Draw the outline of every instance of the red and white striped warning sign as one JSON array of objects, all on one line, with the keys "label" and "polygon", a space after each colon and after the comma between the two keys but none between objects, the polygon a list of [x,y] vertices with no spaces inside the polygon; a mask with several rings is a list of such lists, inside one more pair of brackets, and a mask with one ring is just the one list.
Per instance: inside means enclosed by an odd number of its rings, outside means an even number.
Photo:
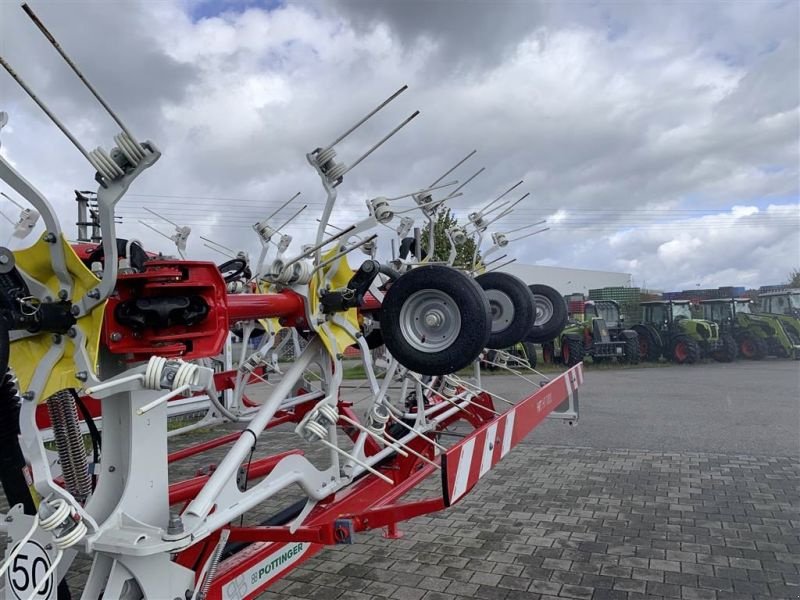
[{"label": "red and white striped warning sign", "polygon": [[582,362],[550,381],[546,385],[518,403],[509,410],[476,430],[469,436],[447,450],[442,456],[442,476],[444,497],[447,506],[455,503],[463,496],[514,447],[520,442],[556,408],[566,400],[572,400],[574,394],[583,382]]}]

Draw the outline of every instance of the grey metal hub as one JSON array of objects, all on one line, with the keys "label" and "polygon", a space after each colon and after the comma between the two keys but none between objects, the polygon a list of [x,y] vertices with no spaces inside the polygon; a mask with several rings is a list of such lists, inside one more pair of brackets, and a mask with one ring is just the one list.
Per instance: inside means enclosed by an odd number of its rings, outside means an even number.
[{"label": "grey metal hub", "polygon": [[515,310],[513,302],[509,296],[500,290],[494,289],[488,289],[484,291],[489,302],[491,315],[491,332],[495,333],[503,331],[509,327],[514,320]]},{"label": "grey metal hub", "polygon": [[428,353],[438,352],[447,348],[455,341],[461,330],[461,313],[453,298],[440,290],[427,289],[418,291],[411,295],[402,306],[399,317],[400,327],[404,338],[414,349]]},{"label": "grey metal hub", "polygon": [[552,303],[546,296],[534,294],[535,305],[536,313],[534,325],[541,325],[552,319],[554,312],[554,308]]}]

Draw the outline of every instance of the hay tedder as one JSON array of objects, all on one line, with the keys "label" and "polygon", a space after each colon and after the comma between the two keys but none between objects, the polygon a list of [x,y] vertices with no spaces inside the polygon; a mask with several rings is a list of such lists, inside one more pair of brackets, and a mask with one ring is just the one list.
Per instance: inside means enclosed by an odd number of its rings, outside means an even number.
[{"label": "hay tedder", "polygon": [[[431,225],[442,203],[458,196],[462,185],[437,200],[432,194],[458,183],[442,181],[455,167],[424,189],[405,196],[367,200],[365,218],[330,234],[329,223],[344,176],[416,115],[411,116],[348,166],[338,160],[334,147],[406,88],[402,88],[334,141],[306,154],[327,196],[315,239],[293,251],[291,237],[272,225],[273,214],[252,226],[263,250],[253,265],[244,252],[224,264],[153,256],[138,242],[116,237],[115,209],[132,182],[157,162],[161,153],[152,141],[140,142],[99,95],[28,7],[22,7],[121,129],[111,150],[87,150],[3,58],[0,63],[86,158],[95,174],[100,243],[70,243],[50,202],[1,155],[0,179],[41,217],[45,230],[30,247],[16,251],[0,248],[0,368],[4,377],[0,402],[0,477],[10,507],[0,522],[7,541],[0,567],[2,599],[62,600],[76,594],[85,600],[253,599],[277,579],[330,544],[353,543],[357,532],[383,528],[454,505],[549,414],[573,423],[578,417],[577,389],[583,380],[581,364],[551,379],[518,362],[504,367],[524,393],[498,395],[477,368],[487,348],[505,348],[522,341],[535,319],[535,302],[526,284],[510,276],[488,271],[481,259],[459,269],[423,258],[419,229],[410,237],[414,213]],[[452,250],[468,236],[481,237],[516,205],[501,196],[469,215],[468,225],[448,232]],[[356,403],[342,397],[344,351],[358,347],[367,397]],[[213,450],[225,452],[212,471],[181,481],[170,476],[170,466]],[[198,422],[169,431],[170,406],[202,398],[206,412]],[[259,507],[288,497],[273,517],[254,524],[243,519]],[[254,447],[268,448],[277,433],[297,444],[253,459]],[[439,482],[430,498],[404,497],[428,477]],[[299,351],[292,361],[279,361],[280,339],[293,339]],[[80,562],[88,574],[70,591],[65,579]],[[172,238],[183,257],[189,230],[180,227]],[[504,233],[494,231],[488,253],[509,243]],[[221,433],[198,442],[187,434],[200,429]],[[355,249],[367,255],[356,270],[347,259]],[[232,331],[242,342],[237,357],[230,346]],[[373,361],[373,348],[383,345],[388,353]],[[171,451],[167,440],[182,437],[185,443]],[[380,260],[389,243],[392,259]],[[398,210],[401,197],[413,206]]]}]

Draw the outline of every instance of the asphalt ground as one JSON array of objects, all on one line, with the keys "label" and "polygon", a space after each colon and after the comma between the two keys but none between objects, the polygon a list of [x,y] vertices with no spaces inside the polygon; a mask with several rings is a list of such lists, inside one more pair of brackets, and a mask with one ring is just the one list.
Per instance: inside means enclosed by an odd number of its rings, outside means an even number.
[{"label": "asphalt ground", "polygon": [[[544,423],[482,480],[464,500],[444,512],[403,523],[404,538],[390,541],[379,532],[360,534],[353,545],[333,546],[290,572],[261,597],[265,599],[329,599],[462,600],[468,598],[509,600],[681,598],[685,600],[800,599],[800,363],[787,361],[588,370],[580,396],[581,419],[575,428],[557,420]],[[170,466],[172,478],[187,478],[225,454],[221,449]],[[493,375],[484,379],[491,391],[513,400],[526,394],[530,388],[509,377]],[[257,449],[258,456],[298,446],[290,427],[280,426]],[[291,500],[280,496],[247,514],[244,523],[255,523],[276,512]],[[90,564],[78,559],[68,580],[74,595],[80,590]],[[177,438],[170,449],[222,434],[227,427]],[[430,477],[415,492],[415,496],[439,492],[439,481]],[[356,400],[363,389],[346,392]]]}]

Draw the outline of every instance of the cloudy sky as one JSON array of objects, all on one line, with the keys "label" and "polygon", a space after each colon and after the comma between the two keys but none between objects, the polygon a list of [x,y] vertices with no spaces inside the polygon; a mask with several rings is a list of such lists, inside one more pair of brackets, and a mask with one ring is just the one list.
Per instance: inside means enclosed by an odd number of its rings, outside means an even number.
[{"label": "cloudy sky", "polygon": [[[308,207],[289,228],[300,244],[312,238],[325,196],[304,154],[332,141],[350,124],[405,83],[410,88],[336,149],[346,165],[418,108],[422,114],[344,178],[332,222],[345,225],[365,214],[364,200],[378,195],[398,196],[429,184],[473,148],[479,151],[453,175],[461,179],[487,167],[451,205],[461,219],[522,178],[528,197],[496,229],[502,231],[547,219],[551,230],[512,245],[509,252],[521,262],[631,272],[635,283],[663,289],[778,283],[800,264],[800,47],[800,3],[794,1],[665,2],[403,1],[223,2],[219,1],[47,2],[33,0],[30,4],[138,138],[152,140],[163,152],[162,160],[138,179],[119,207],[122,235],[143,238],[153,249],[170,250],[170,243],[138,223],[140,219],[168,234],[173,227],[144,210],[149,208],[193,230],[188,249],[194,258],[222,258],[204,247],[200,234],[236,249],[258,249],[251,225],[298,191],[303,195],[275,220],[307,203]],[[65,229],[74,233],[74,189],[93,189],[93,169],[6,74],[0,71],[0,106],[11,118],[0,139],[3,154],[58,207]],[[0,52],[51,106],[86,147],[110,147],[117,128],[13,1],[0,0]],[[0,209],[13,219],[19,211],[4,199]],[[0,239],[6,241],[12,226],[2,221]]]}]

